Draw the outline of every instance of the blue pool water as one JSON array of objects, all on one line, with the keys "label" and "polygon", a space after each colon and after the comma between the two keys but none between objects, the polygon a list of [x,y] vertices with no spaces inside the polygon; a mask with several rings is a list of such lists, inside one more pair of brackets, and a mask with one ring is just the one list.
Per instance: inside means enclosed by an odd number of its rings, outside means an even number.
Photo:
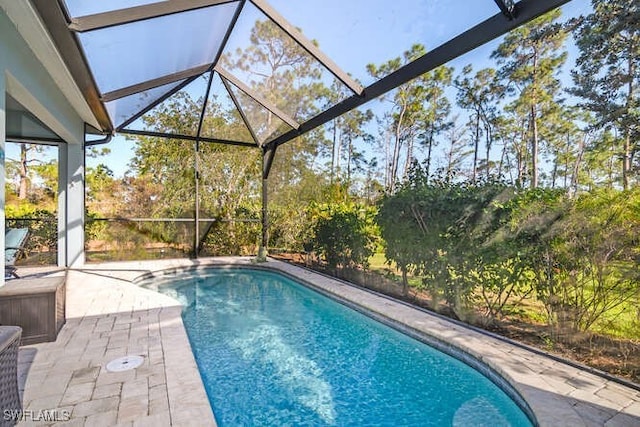
[{"label": "blue pool water", "polygon": [[247,269],[211,270],[177,277],[168,282],[154,282],[151,286],[185,303],[183,318],[216,419],[220,426],[462,426],[532,426],[531,422],[515,403],[490,380],[464,363],[276,273]]}]

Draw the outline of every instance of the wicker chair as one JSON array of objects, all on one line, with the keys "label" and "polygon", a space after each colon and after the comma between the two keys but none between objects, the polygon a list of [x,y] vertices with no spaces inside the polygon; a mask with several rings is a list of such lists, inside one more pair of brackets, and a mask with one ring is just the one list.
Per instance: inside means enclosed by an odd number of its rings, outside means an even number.
[{"label": "wicker chair", "polygon": [[17,326],[0,326],[0,427],[6,427],[13,426],[17,423],[22,406],[19,393],[17,369],[18,361],[18,349],[21,337],[22,329]]}]

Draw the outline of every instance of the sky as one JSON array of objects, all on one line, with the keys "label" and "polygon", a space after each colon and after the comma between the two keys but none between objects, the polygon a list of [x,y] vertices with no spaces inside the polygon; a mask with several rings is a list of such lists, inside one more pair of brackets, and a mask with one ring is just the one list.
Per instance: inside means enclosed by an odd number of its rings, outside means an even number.
[{"label": "sky", "polygon": [[[305,36],[318,41],[320,49],[340,67],[366,85],[374,82],[365,70],[368,63],[380,64],[400,55],[415,43],[422,43],[429,51],[454,36],[498,12],[495,0],[397,0],[393,1],[383,0],[269,0],[269,4],[293,25],[302,29]],[[106,147],[111,149],[111,155],[95,159],[87,159],[87,166],[94,166],[98,163],[106,163],[116,176],[121,177],[128,168],[132,142],[125,140],[124,136],[118,135]],[[500,38],[448,63],[459,72],[465,64],[473,64],[475,70],[494,65],[490,58],[491,53],[499,43]],[[81,0],[66,0],[73,15],[81,15],[98,11],[95,7],[103,2]],[[572,0],[563,7],[563,18],[590,12],[590,0]],[[565,67],[564,80],[575,60],[575,49],[570,45],[569,52],[570,56]],[[7,158],[16,158],[17,148],[7,143]],[[363,106],[377,110],[381,108],[377,100]],[[131,0],[114,0],[113,7],[119,7],[121,3],[131,5]],[[148,3],[152,0],[136,0],[136,4]]]}]

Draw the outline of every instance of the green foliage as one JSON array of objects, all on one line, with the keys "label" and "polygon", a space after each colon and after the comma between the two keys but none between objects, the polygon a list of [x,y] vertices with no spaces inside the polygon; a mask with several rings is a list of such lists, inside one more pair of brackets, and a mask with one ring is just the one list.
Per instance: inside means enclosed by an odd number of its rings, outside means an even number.
[{"label": "green foliage", "polygon": [[568,201],[563,192],[559,190],[537,188],[529,190],[517,192],[514,197],[505,204],[505,208],[508,213],[508,220],[504,228],[498,230],[498,242],[507,245],[512,248],[521,263],[523,269],[531,274],[529,285],[535,291],[537,299],[542,301],[547,311],[547,318],[552,324],[555,315],[558,311],[556,303],[558,292],[562,277],[559,272],[567,269],[566,260],[562,258],[557,249],[561,242],[558,234],[561,230],[561,219],[567,215]]},{"label": "green foliage", "polygon": [[589,330],[602,316],[627,304],[638,297],[640,274],[637,269],[638,257],[638,233],[640,225],[640,217],[638,213],[639,191],[620,192],[613,190],[604,190],[583,194],[575,199],[569,199],[560,191],[538,189],[520,194],[508,203],[508,207],[511,211],[508,229],[502,231],[503,241],[517,247],[520,258],[533,275],[532,285],[535,289],[537,298],[544,304],[549,322],[560,330]]},{"label": "green foliage", "polygon": [[310,204],[308,209],[310,218],[313,223],[311,240],[313,249],[322,256],[330,267],[353,267],[360,266],[367,267],[369,258],[375,251],[376,240],[379,235],[378,229],[375,223],[375,208],[348,203],[320,204]]},{"label": "green foliage", "polygon": [[108,226],[107,222],[101,221],[95,221],[99,216],[97,213],[86,210],[85,213],[85,226],[84,230],[85,234],[85,241],[88,242],[94,240],[104,240],[108,235]]},{"label": "green foliage", "polygon": [[200,236],[201,244],[199,250],[199,254],[203,256],[238,255],[251,255],[257,253],[261,228],[260,219],[260,210],[258,206],[250,204],[236,207],[234,212],[224,211],[226,215],[215,218],[211,221],[203,221],[200,225]]},{"label": "green foliage", "polygon": [[560,285],[555,294],[555,303],[561,305],[563,316],[568,316],[573,328],[583,331],[587,330],[607,313],[613,312],[637,300],[640,290],[640,271],[637,266],[640,259],[640,217],[637,210],[640,205],[640,189],[627,191],[601,190],[578,197],[572,205],[568,216],[562,220],[558,232],[558,244],[553,246],[564,267],[557,274],[561,275]]},{"label": "green foliage", "polygon": [[406,288],[408,273],[419,277],[435,303],[442,299],[461,318],[470,319],[474,310],[489,320],[501,317],[510,306],[526,298],[534,297],[544,305],[548,322],[560,331],[589,331],[601,320],[631,308],[640,295],[640,272],[637,268],[640,255],[640,189],[625,192],[603,190],[570,198],[561,190],[537,188],[523,191],[492,182],[474,185],[439,181],[427,182],[419,169],[414,171],[410,183],[395,194],[382,199],[378,216],[387,259],[395,263],[403,273],[403,280]]},{"label": "green foliage", "polygon": [[312,231],[308,224],[309,220],[307,211],[292,203],[292,205],[274,204],[270,205],[268,212],[269,224],[269,247],[287,250],[289,251],[300,252],[304,250],[304,242],[311,241]]},{"label": "green foliage", "polygon": [[113,182],[113,171],[105,165],[101,163],[94,167],[87,167],[85,182],[86,188],[86,197],[87,201],[92,201],[98,199],[106,191],[107,191]]},{"label": "green foliage", "polygon": [[[476,271],[476,276],[486,276],[490,270],[478,271],[478,267],[496,258],[495,250],[478,251],[486,242],[498,220],[495,201],[500,199],[507,190],[503,185],[495,183],[474,186],[467,183],[451,183],[437,180],[427,184],[425,176],[417,171],[412,176],[412,181],[397,193],[386,197],[381,203],[378,219],[385,242],[385,254],[389,260],[395,262],[403,274],[403,285],[407,288],[407,273],[421,276],[424,287],[428,290],[435,304],[442,298],[462,318],[471,307],[473,294],[478,284],[471,272]],[[486,262],[483,258],[491,258]]]}]

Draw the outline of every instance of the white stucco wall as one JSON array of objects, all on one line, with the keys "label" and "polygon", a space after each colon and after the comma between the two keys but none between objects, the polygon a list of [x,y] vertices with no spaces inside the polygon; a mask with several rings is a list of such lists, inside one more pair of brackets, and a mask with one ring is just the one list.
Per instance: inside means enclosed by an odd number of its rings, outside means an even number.
[{"label": "white stucco wall", "polygon": [[[38,19],[26,2],[15,2],[15,0],[0,0],[0,140],[4,145],[6,131],[5,102],[7,93],[29,110],[51,129],[64,139],[67,143],[60,146],[60,160],[66,171],[61,169],[59,188],[61,198],[59,230],[66,238],[59,239],[59,263],[68,266],[75,266],[84,264],[84,156],[83,152],[84,130],[84,120],[80,114],[87,116],[85,111],[78,112],[78,105],[83,106],[84,100],[78,99],[79,91],[69,89],[66,69],[60,69],[59,58],[51,48],[52,44],[43,43],[42,38],[48,38],[45,31],[39,36],[33,32],[44,31]],[[3,245],[4,249],[4,191],[1,202],[1,222]],[[2,156],[2,174],[4,178],[4,156]],[[21,31],[31,39],[28,44]],[[66,84],[60,84],[61,80],[65,80]],[[47,64],[43,65],[43,59]]]}]

